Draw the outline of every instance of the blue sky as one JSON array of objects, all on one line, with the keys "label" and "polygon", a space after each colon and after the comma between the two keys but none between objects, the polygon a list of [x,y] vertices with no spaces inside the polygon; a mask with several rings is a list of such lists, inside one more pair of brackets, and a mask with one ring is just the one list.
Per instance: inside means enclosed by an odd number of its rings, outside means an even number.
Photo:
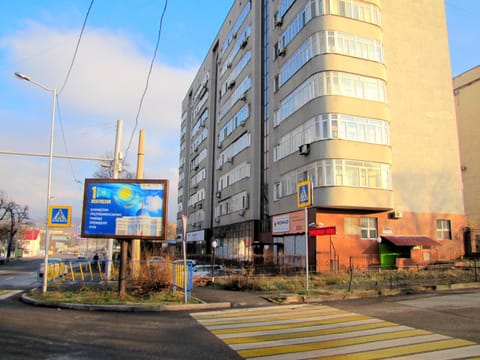
[{"label": "blue sky", "polygon": [[[156,42],[161,14],[165,4],[164,0],[94,0],[75,62],[69,79],[59,96],[60,113],[56,113],[54,153],[91,157],[110,157],[113,153],[116,121],[123,119],[122,152],[126,149],[133,131],[136,116]],[[83,22],[91,0],[0,0],[0,150],[26,152],[47,153],[49,148],[50,116],[52,97],[50,93],[15,77],[13,72],[21,72],[49,88],[62,89]],[[231,6],[234,0],[169,0],[165,15],[158,52],[137,128],[127,154],[130,170],[135,170],[137,147],[138,129],[145,130],[145,178],[162,178],[170,180],[169,219],[174,221],[177,209],[178,156],[181,104],[187,89]],[[0,155],[0,190],[17,203],[29,206],[32,219],[44,220],[45,215],[48,162],[47,158],[6,155]],[[480,31],[479,26],[480,0],[445,0],[446,5],[453,76],[480,64]],[[99,165],[96,161],[54,159],[52,191],[52,205],[73,205],[73,215],[80,218],[83,195],[83,179],[91,177]]]}]

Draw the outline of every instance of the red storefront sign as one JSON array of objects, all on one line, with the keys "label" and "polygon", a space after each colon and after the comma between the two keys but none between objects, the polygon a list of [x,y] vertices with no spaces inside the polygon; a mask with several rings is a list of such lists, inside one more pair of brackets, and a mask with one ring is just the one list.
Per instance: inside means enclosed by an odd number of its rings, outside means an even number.
[{"label": "red storefront sign", "polygon": [[309,231],[309,236],[314,236],[331,235],[335,235],[336,233],[336,227],[334,226],[320,226],[322,227],[310,228]]}]

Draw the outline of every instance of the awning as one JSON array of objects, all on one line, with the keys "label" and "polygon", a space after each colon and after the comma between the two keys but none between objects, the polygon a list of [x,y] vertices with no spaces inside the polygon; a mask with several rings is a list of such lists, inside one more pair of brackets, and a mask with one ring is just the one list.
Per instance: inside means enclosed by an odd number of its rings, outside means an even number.
[{"label": "awning", "polygon": [[396,236],[390,235],[388,236],[381,236],[382,240],[386,240],[398,246],[425,246],[429,247],[436,246],[441,246],[441,243],[437,242],[426,236],[418,235],[400,235]]}]

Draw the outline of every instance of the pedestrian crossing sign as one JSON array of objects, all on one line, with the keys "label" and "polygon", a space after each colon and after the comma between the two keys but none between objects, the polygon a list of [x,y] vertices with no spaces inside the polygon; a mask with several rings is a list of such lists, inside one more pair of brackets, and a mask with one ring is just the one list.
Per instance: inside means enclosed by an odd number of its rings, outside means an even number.
[{"label": "pedestrian crossing sign", "polygon": [[48,227],[71,227],[71,222],[72,206],[64,206],[50,205],[48,213]]},{"label": "pedestrian crossing sign", "polygon": [[312,201],[311,184],[310,180],[306,180],[308,181],[304,181],[297,184],[297,199],[298,207],[301,208],[307,207],[312,205]]}]

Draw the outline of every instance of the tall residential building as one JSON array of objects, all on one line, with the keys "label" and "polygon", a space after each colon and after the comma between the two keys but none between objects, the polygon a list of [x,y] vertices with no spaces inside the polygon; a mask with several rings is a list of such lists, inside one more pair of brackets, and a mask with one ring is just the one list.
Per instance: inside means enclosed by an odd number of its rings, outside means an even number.
[{"label": "tall residential building", "polygon": [[480,92],[480,65],[473,68],[457,76],[453,80],[458,127],[458,133],[460,145],[461,165],[463,181],[464,200],[467,219],[467,230],[471,232],[472,243],[467,242],[465,250],[468,256],[474,253],[480,254],[480,183],[478,180],[480,176],[479,150],[478,139],[480,139],[480,128],[478,125],[478,120],[480,116],[480,104],[478,100],[478,95]]},{"label": "tall residential building", "polygon": [[[212,240],[218,240],[217,257],[252,262],[255,254],[267,259],[283,256],[299,267],[308,247],[308,264],[318,271],[359,266],[423,263],[460,257],[464,252],[465,222],[459,154],[444,5],[443,0],[236,0],[232,7],[184,99],[182,106],[178,228],[182,228],[182,214],[188,217],[187,238],[189,252],[210,253]],[[306,212],[299,207],[298,184],[310,181],[313,202]],[[335,227],[335,235],[306,237],[306,225]]]}]

